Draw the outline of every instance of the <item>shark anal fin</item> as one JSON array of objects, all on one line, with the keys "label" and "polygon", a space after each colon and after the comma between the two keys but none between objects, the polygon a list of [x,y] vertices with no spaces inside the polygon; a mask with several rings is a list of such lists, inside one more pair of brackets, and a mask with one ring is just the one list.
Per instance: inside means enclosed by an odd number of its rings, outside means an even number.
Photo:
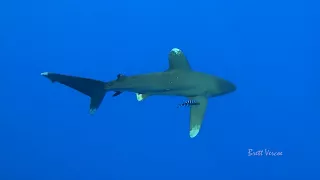
[{"label": "shark anal fin", "polygon": [[198,105],[191,106],[190,109],[190,127],[189,134],[191,138],[193,138],[197,136],[201,128],[202,122],[204,118],[208,101],[207,97],[201,96],[196,96],[191,99],[199,103]]},{"label": "shark anal fin", "polygon": [[151,95],[146,94],[136,93],[136,97],[138,101],[141,101],[145,99]]},{"label": "shark anal fin", "polygon": [[115,93],[111,96],[115,97],[118,96],[123,92],[119,91],[115,91]]},{"label": "shark anal fin", "polygon": [[187,71],[191,70],[191,67],[186,57],[182,51],[183,50],[181,50],[177,48],[173,48],[170,52],[168,56],[169,64],[169,69],[167,70],[182,70]]}]

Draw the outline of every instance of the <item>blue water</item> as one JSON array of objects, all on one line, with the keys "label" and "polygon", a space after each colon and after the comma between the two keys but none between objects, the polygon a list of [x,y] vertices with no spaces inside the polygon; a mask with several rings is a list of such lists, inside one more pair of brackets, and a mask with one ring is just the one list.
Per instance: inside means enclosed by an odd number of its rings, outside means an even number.
[{"label": "blue water", "polygon": [[[0,78],[1,82],[0,145],[0,180],[117,180],[136,179],[145,180],[182,179],[186,180],[265,179],[319,179],[319,94],[319,76],[317,71],[319,63],[319,46],[320,18],[319,3],[305,0],[281,1],[276,0],[262,1],[245,0],[187,1],[150,1],[142,0],[104,1],[100,0],[86,1],[65,0],[45,1],[41,0],[25,1],[12,0],[0,2],[0,53],[1,65]],[[115,79],[118,73],[129,75],[164,70],[168,67],[167,56],[173,47],[182,49],[188,58],[193,69],[217,75],[234,82],[238,88],[236,92],[210,100],[202,129],[196,138],[189,139],[189,108],[176,109],[177,104],[186,99],[181,97],[151,97],[143,102],[137,102],[134,94],[126,93],[113,99],[109,93],[95,116],[89,115],[89,99],[85,96],[59,84],[53,84],[39,74],[47,71],[93,78],[105,81]],[[276,152],[282,152],[282,156],[248,156],[249,149],[256,151],[267,149]]]}]

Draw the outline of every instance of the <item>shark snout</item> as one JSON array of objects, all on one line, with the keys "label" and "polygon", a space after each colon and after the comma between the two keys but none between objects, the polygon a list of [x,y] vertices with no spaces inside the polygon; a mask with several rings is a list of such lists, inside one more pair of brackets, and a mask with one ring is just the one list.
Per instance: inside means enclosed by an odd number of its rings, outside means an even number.
[{"label": "shark snout", "polygon": [[237,88],[235,84],[231,82],[227,82],[229,83],[228,87],[229,85],[230,92],[232,92],[236,91]]},{"label": "shark snout", "polygon": [[220,87],[224,94],[225,93],[230,93],[236,91],[237,88],[235,84],[229,81],[225,80],[224,80],[220,82]]}]

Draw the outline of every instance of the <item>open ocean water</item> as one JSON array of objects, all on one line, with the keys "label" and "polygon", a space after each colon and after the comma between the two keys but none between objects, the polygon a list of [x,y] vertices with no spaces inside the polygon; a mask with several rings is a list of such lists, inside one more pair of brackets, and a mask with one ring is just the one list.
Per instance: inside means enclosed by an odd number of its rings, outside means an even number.
[{"label": "open ocean water", "polygon": [[[0,80],[1,84],[0,137],[0,180],[172,180],[230,180],[242,179],[291,180],[320,180],[319,131],[320,83],[319,76],[320,20],[319,1],[297,0],[242,1],[230,0],[167,1],[125,0],[115,1],[105,0],[57,0],[53,1],[43,0],[2,0],[0,4]],[[189,136],[189,108],[176,108],[186,97],[151,97],[139,103],[133,93],[125,93],[113,99],[109,92],[95,115],[89,115],[89,98],[63,85],[51,83],[39,73],[46,71],[86,77],[107,81],[114,80],[119,73],[129,75],[166,70],[168,66],[168,53],[173,48],[180,48],[186,55],[193,69],[216,75],[234,82],[238,90],[228,95],[210,99],[201,131],[193,140]],[[266,151],[273,151],[275,156],[267,155]]]}]

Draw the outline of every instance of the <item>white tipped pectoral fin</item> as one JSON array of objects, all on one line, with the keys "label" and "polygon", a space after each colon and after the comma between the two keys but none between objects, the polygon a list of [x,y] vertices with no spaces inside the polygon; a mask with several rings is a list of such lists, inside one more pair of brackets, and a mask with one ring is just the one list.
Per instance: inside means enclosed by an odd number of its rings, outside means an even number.
[{"label": "white tipped pectoral fin", "polygon": [[138,101],[141,101],[145,99],[151,95],[145,94],[136,93],[136,97]]},{"label": "white tipped pectoral fin", "polygon": [[196,102],[199,102],[199,105],[197,105],[191,106],[190,111],[190,130],[189,132],[190,138],[193,138],[197,136],[200,131],[203,119],[205,114],[208,101],[206,97],[200,96],[198,96],[191,99],[198,101]]},{"label": "white tipped pectoral fin", "polygon": [[201,126],[202,125],[196,125],[190,128],[190,133],[189,131],[190,138],[193,138],[197,136],[200,130]]}]

